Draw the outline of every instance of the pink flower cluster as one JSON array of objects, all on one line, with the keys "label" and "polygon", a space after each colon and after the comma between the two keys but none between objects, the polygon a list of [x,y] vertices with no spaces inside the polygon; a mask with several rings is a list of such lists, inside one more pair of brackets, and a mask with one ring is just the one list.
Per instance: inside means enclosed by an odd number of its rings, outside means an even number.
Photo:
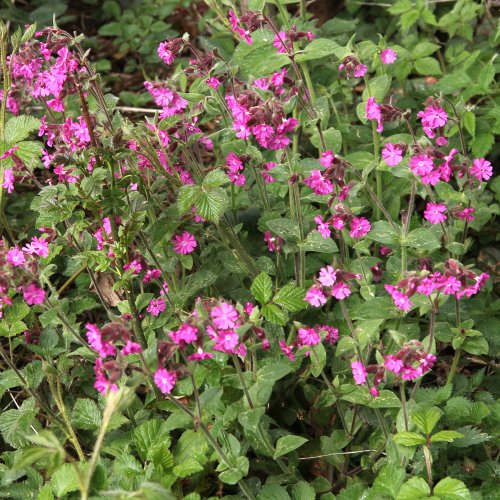
[{"label": "pink flower cluster", "polygon": [[145,81],[144,85],[146,89],[153,98],[155,104],[162,108],[162,110],[159,116],[162,119],[177,114],[181,114],[188,105],[188,101],[185,99],[179,96],[177,92],[167,87],[165,83],[157,82],[153,82]]},{"label": "pink flower cluster", "polygon": [[115,392],[118,390],[116,383],[122,375],[123,369],[115,360],[105,361],[103,360],[108,357],[115,357],[117,354],[117,343],[121,344],[120,356],[124,357],[132,354],[136,354],[142,351],[141,347],[138,343],[131,341],[131,335],[128,329],[120,323],[109,323],[100,329],[94,324],[88,323],[86,326],[86,336],[89,344],[99,355],[95,362],[94,371],[96,378],[94,386],[99,392],[104,393],[108,391]]},{"label": "pink flower cluster", "polygon": [[168,65],[171,65],[174,61],[179,55],[184,45],[182,38],[176,38],[171,40],[160,43],[157,49],[158,56]]},{"label": "pink flower cluster", "polygon": [[448,115],[444,109],[440,106],[438,102],[434,102],[429,106],[424,109],[425,110],[419,112],[418,116],[421,120],[423,130],[427,137],[433,139],[435,136],[435,131],[439,129],[441,139],[438,143],[438,145],[442,146],[447,144],[447,140],[443,137],[443,128],[448,120]]},{"label": "pink flower cluster", "polygon": [[351,279],[359,279],[361,276],[357,274],[348,273],[334,268],[329,265],[321,269],[314,285],[310,287],[305,296],[305,300],[312,306],[318,308],[323,306],[327,301],[329,296],[332,296],[339,300],[343,300],[351,294],[351,290],[345,281]]},{"label": "pink flower cluster", "polygon": [[251,36],[252,33],[265,24],[265,21],[261,13],[248,11],[239,19],[233,10],[229,10],[228,16],[231,26],[231,31],[237,33],[240,37],[244,39],[247,44],[252,44],[253,42]]},{"label": "pink flower cluster", "polygon": [[302,32],[298,31],[296,26],[292,26],[287,32],[281,31],[274,36],[274,40],[273,45],[276,49],[278,53],[287,54],[292,55],[294,51],[293,48],[293,44],[301,39],[307,39],[308,42],[311,42],[316,36],[310,31],[306,32]]},{"label": "pink flower cluster", "polygon": [[282,249],[282,247],[285,242],[280,236],[273,236],[271,232],[270,231],[266,231],[264,236],[264,240],[267,245],[270,252],[274,252],[275,251],[279,253]]},{"label": "pink flower cluster", "polygon": [[353,214],[345,209],[340,203],[334,207],[336,212],[325,221],[322,216],[317,216],[313,219],[317,225],[317,229],[324,238],[328,238],[331,234],[330,226],[340,231],[349,225],[350,229],[349,233],[351,237],[358,239],[366,235],[371,229],[371,225],[366,217],[357,217]]},{"label": "pink flower cluster", "polygon": [[426,352],[422,344],[417,341],[413,340],[408,343],[403,345],[399,352],[395,355],[388,355],[384,357],[384,365],[373,364],[366,366],[359,360],[353,361],[351,364],[352,373],[354,380],[357,385],[363,385],[368,384],[368,374],[373,375],[373,383],[370,388],[370,394],[376,398],[379,394],[379,386],[381,382],[385,381],[387,372],[391,372],[397,375],[400,380],[407,381],[412,381],[420,377],[431,370],[436,360],[436,356]]},{"label": "pink flower cluster", "polygon": [[232,152],[227,155],[226,160],[226,164],[228,176],[231,182],[236,186],[244,186],[246,180],[243,174],[244,166],[242,159]]},{"label": "pink flower cluster", "polygon": [[346,57],[338,67],[339,71],[345,71],[348,78],[353,76],[356,78],[361,78],[365,75],[368,70],[367,66],[359,62],[354,56],[351,55]]},{"label": "pink flower cluster", "polygon": [[402,280],[395,285],[386,284],[385,289],[390,294],[393,299],[395,306],[404,311],[409,311],[413,305],[409,299],[416,293],[429,296],[433,293],[440,293],[446,295],[453,295],[459,299],[477,294],[486,283],[489,278],[487,273],[476,274],[454,259],[450,259],[444,263],[444,272],[435,271],[431,272],[428,270],[420,275],[416,274]]},{"label": "pink flower cluster", "polygon": [[[324,339],[325,342],[331,345],[335,344],[338,341],[339,335],[338,329],[332,326],[318,324],[313,328],[307,327],[299,328],[297,332],[297,336],[294,342],[288,346],[284,340],[279,341],[280,350],[293,362],[295,360],[294,349],[299,349],[302,347],[313,347],[321,342],[321,333],[326,332]],[[305,356],[309,355],[309,351],[305,350]]]}]

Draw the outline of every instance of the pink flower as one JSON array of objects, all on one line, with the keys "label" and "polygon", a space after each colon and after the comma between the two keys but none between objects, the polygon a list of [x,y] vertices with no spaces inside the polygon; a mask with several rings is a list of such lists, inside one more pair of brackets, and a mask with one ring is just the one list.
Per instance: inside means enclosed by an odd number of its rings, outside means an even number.
[{"label": "pink flower", "polygon": [[329,265],[320,270],[318,281],[324,286],[326,287],[334,285],[336,281],[337,277],[337,273],[335,269],[331,266]]},{"label": "pink flower", "polygon": [[443,294],[448,295],[453,295],[457,293],[460,289],[462,285],[460,281],[456,277],[452,276],[447,276],[449,277],[444,277],[440,280],[438,284],[438,288]]},{"label": "pink flower", "polygon": [[175,386],[177,379],[176,371],[175,373],[174,371],[170,372],[164,368],[159,368],[154,375],[154,381],[156,385],[160,390],[164,394],[170,394]]},{"label": "pink flower", "polygon": [[448,120],[448,116],[445,110],[434,103],[433,105],[427,107],[422,111],[419,112],[418,115],[421,119],[422,124],[424,131],[428,137],[433,138],[433,131],[429,135],[429,130],[425,130],[428,129],[433,130],[442,127],[446,124]]},{"label": "pink flower", "polygon": [[197,341],[198,330],[197,328],[185,323],[176,331],[169,332],[169,335],[174,343],[178,344],[185,343],[191,343]]},{"label": "pink flower", "polygon": [[480,181],[487,181],[492,177],[493,173],[493,168],[491,163],[483,158],[474,160],[470,171],[473,176]]},{"label": "pink flower", "polygon": [[157,269],[149,269],[145,274],[143,280],[143,282],[147,284],[148,283],[155,279],[159,278],[161,275],[161,270]]},{"label": "pink flower", "polygon": [[415,368],[411,366],[405,365],[400,373],[403,380],[413,380],[421,376],[422,374],[420,367],[416,368]]},{"label": "pink flower", "polygon": [[197,246],[197,243],[193,235],[188,232],[183,232],[183,233],[174,237],[171,241],[174,243],[173,248],[176,253],[181,254],[188,254],[194,251]]},{"label": "pink flower", "polygon": [[288,50],[292,50],[293,49],[293,45],[289,39],[288,38],[286,32],[280,30],[279,35],[277,33],[274,38],[273,45],[276,49],[278,53],[282,53],[286,54],[288,48]]},{"label": "pink flower", "polygon": [[379,395],[379,391],[377,387],[374,386],[369,389],[370,394],[374,397],[378,397]]},{"label": "pink flower", "polygon": [[44,303],[46,293],[42,288],[38,288],[36,284],[32,283],[30,285],[23,287],[23,296],[25,300],[28,305],[35,305]]},{"label": "pink flower", "polygon": [[17,246],[8,251],[7,254],[7,260],[13,267],[17,267],[22,265],[26,262],[24,254]]},{"label": "pink flower", "polygon": [[295,359],[292,349],[292,347],[287,346],[285,341],[284,340],[280,340],[279,343],[279,345],[283,353],[293,362]]},{"label": "pink flower", "polygon": [[409,166],[413,173],[417,175],[425,175],[430,173],[434,168],[434,164],[432,158],[425,155],[419,155],[415,156],[412,156],[409,161]]},{"label": "pink flower", "polygon": [[269,252],[273,252],[274,251],[281,252],[282,246],[284,242],[284,240],[280,237],[278,236],[274,237],[270,231],[266,231],[264,237],[264,241],[267,243]]},{"label": "pink flower", "polygon": [[211,312],[211,317],[214,325],[219,329],[230,329],[238,327],[238,313],[234,307],[230,304],[222,302],[219,306],[214,307]]},{"label": "pink flower", "polygon": [[391,296],[396,307],[402,310],[407,311],[411,310],[412,304],[411,302],[405,294],[397,290],[394,286],[390,285],[385,285],[386,289]]},{"label": "pink flower", "polygon": [[325,239],[330,237],[331,233],[331,231],[329,227],[328,222],[323,221],[323,220],[322,216],[315,216],[314,221],[317,225],[317,230]]},{"label": "pink flower", "polygon": [[12,193],[14,189],[14,179],[13,170],[11,169],[5,169],[4,172],[4,181],[2,185],[3,188],[7,189],[7,193]]},{"label": "pink flower", "polygon": [[49,251],[48,244],[46,240],[37,238],[38,237],[33,237],[30,243],[26,245],[22,248],[23,251],[31,255],[34,254],[45,258],[49,256]]},{"label": "pink flower", "polygon": [[157,316],[162,312],[166,311],[166,305],[164,300],[163,297],[159,297],[159,298],[151,300],[147,308],[147,312],[151,314],[156,317]]},{"label": "pink flower", "polygon": [[468,208],[466,208],[461,211],[457,212],[456,216],[457,215],[459,219],[464,220],[467,222],[472,222],[475,218],[472,214],[474,213],[475,209],[471,207]]},{"label": "pink flower", "polygon": [[377,120],[377,129],[376,129],[379,133],[383,131],[382,119],[381,110],[380,106],[376,103],[374,97],[370,97],[367,101],[365,110],[366,114],[366,118],[370,120]]},{"label": "pink flower", "polygon": [[436,284],[434,280],[430,278],[426,277],[421,280],[419,285],[417,287],[417,292],[427,296],[430,296],[432,293],[436,288]]},{"label": "pink flower", "polygon": [[214,357],[212,353],[205,352],[200,346],[196,352],[197,353],[192,354],[188,356],[188,360],[193,361],[201,361],[205,359],[209,359]]},{"label": "pink flower", "polygon": [[430,353],[428,354],[427,354],[425,358],[420,361],[420,368],[422,372],[423,373],[424,373],[430,370],[433,366],[436,360],[436,356]]},{"label": "pink flower", "polygon": [[389,166],[396,166],[402,161],[403,157],[403,152],[402,148],[391,143],[387,143],[383,149],[381,153],[382,157]]},{"label": "pink flower", "polygon": [[323,293],[322,290],[315,286],[312,286],[307,292],[305,296],[305,300],[313,307],[320,307],[326,303],[327,299]]},{"label": "pink flower", "polygon": [[367,374],[366,370],[363,364],[359,361],[355,361],[351,363],[352,372],[354,380],[357,385],[362,385],[366,382]]},{"label": "pink flower", "polygon": [[332,296],[339,300],[343,300],[349,296],[351,295],[351,291],[348,285],[344,282],[340,281],[334,285],[331,291]]},{"label": "pink flower", "polygon": [[368,70],[367,66],[366,66],[363,64],[358,64],[354,69],[353,73],[354,77],[358,78],[362,78],[366,73]]},{"label": "pink flower", "polygon": [[350,223],[350,236],[354,238],[359,238],[365,235],[370,231],[371,227],[370,223],[366,218],[362,217],[358,218],[354,217]]},{"label": "pink flower", "polygon": [[308,186],[312,188],[317,195],[325,195],[333,192],[333,186],[331,182],[323,176],[320,170],[315,169],[311,171],[310,176],[304,179],[304,183]]},{"label": "pink flower", "polygon": [[325,168],[329,168],[332,164],[334,159],[334,155],[332,151],[330,150],[321,153],[320,161],[319,159],[321,165]]},{"label": "pink flower", "polygon": [[133,270],[133,274],[139,274],[142,270],[142,265],[138,260],[134,259],[133,261],[124,265],[123,268],[125,271],[129,270]]},{"label": "pink flower", "polygon": [[392,372],[397,374],[400,373],[403,367],[403,362],[395,356],[393,355],[388,355],[384,357],[385,362],[384,364],[386,369]]},{"label": "pink flower", "polygon": [[216,77],[212,77],[214,76],[207,78],[206,82],[209,86],[216,90],[220,85],[221,84],[220,80]]},{"label": "pink flower", "polygon": [[90,346],[97,352],[98,352],[100,357],[104,358],[108,356],[113,356],[116,354],[116,350],[114,346],[109,342],[102,339],[101,333],[98,327],[94,324],[87,323],[85,327],[87,331],[86,335]]},{"label": "pink flower", "polygon": [[109,391],[110,392],[118,392],[118,386],[107,379],[105,369],[104,371],[102,360],[101,358],[97,358],[95,362],[94,369],[96,380],[94,384],[94,388],[100,393],[105,394]]},{"label": "pink flower", "polygon": [[324,340],[331,345],[335,344],[335,342],[337,342],[339,337],[339,333],[338,329],[327,325],[316,325],[316,329],[319,331],[326,331],[327,333]]},{"label": "pink flower", "polygon": [[244,307],[244,311],[247,315],[251,315],[255,308],[255,306],[250,302],[246,302]]},{"label": "pink flower", "polygon": [[163,42],[159,44],[157,51],[158,55],[167,65],[171,65],[174,61],[176,57],[172,50],[170,50],[168,42]]},{"label": "pink flower", "polygon": [[380,54],[380,60],[381,60],[383,64],[388,65],[393,64],[397,59],[397,55],[396,53],[393,49],[389,48],[385,48]]},{"label": "pink flower", "polygon": [[220,330],[216,343],[213,347],[214,350],[218,350],[227,353],[235,353],[235,348],[239,341],[239,337],[237,333],[233,330]]},{"label": "pink flower", "polygon": [[142,350],[140,344],[128,340],[123,348],[122,347],[121,354],[125,356],[127,355],[140,353]]},{"label": "pink flower", "polygon": [[446,206],[443,204],[427,203],[426,208],[424,212],[424,218],[432,224],[438,224],[444,222],[447,218],[446,213],[445,215],[446,210]]},{"label": "pink flower", "polygon": [[320,343],[321,339],[318,333],[312,328],[298,328],[298,336],[302,345],[314,346]]}]

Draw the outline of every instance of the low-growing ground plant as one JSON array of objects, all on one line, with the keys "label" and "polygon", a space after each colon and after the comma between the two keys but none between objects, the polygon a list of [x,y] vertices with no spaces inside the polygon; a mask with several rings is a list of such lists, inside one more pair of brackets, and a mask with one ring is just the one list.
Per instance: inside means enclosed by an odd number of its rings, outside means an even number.
[{"label": "low-growing ground plant", "polygon": [[[39,28],[33,24],[9,34],[9,25],[0,23],[1,106],[0,111],[0,354],[1,435],[0,496],[7,498],[115,498],[384,499],[497,499],[499,402],[495,360],[499,351],[494,241],[500,184],[493,178],[494,140],[500,124],[496,78],[499,32],[489,4],[462,0],[449,5],[409,0],[392,1],[377,33],[345,13],[320,25],[300,1],[296,14],[288,1],[251,0],[240,5],[210,1],[210,36],[165,38],[135,66],[157,58],[159,79],[149,69],[139,101],[148,109],[125,107],[106,88],[105,77],[97,73],[83,35],[71,34],[57,26]],[[131,51],[138,39],[116,41]],[[120,18],[121,12],[107,2],[110,15]],[[356,12],[359,3],[347,1],[347,9]]]}]

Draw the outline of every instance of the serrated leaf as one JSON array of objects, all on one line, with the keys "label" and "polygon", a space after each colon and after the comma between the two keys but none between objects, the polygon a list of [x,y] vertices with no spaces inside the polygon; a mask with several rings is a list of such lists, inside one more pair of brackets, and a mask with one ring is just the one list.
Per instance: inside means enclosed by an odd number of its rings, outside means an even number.
[{"label": "serrated leaf", "polygon": [[183,185],[180,189],[177,201],[179,212],[181,214],[191,211],[191,207],[194,205],[201,195],[201,187],[194,185]]},{"label": "serrated leaf", "polygon": [[60,498],[70,492],[77,491],[79,488],[79,482],[78,478],[77,473],[73,465],[67,463],[62,465],[53,475],[51,479],[52,488],[56,496]]},{"label": "serrated leaf", "polygon": [[288,284],[283,287],[273,298],[273,303],[277,304],[290,312],[297,312],[301,310],[306,308],[307,304],[304,300],[305,295],[305,291],[301,288],[298,287],[293,284]]},{"label": "serrated leaf", "polygon": [[12,117],[8,120],[5,126],[5,142],[10,145],[12,145],[24,140],[30,135],[30,133],[40,128],[41,123],[39,119],[32,116],[21,115]]},{"label": "serrated leaf", "polygon": [[71,419],[74,426],[78,429],[83,429],[95,431],[100,428],[102,421],[102,414],[97,404],[92,399],[78,399],[74,406]]},{"label": "serrated leaf", "polygon": [[439,63],[437,60],[431,57],[423,57],[425,58],[419,59],[415,62],[415,69],[419,74],[424,76],[441,75],[442,73]]},{"label": "serrated leaf", "polygon": [[201,191],[199,196],[195,203],[197,213],[202,217],[212,222],[218,222],[219,220],[225,212],[228,205],[228,200],[226,192],[223,188],[219,187],[204,188]]},{"label": "serrated leaf", "polygon": [[463,482],[449,477],[446,477],[440,481],[435,485],[433,493],[437,496],[442,500],[469,500],[471,496],[469,491]]},{"label": "serrated leaf", "polygon": [[322,343],[320,343],[310,348],[311,372],[313,376],[318,377],[324,369],[326,362],[326,351]]},{"label": "serrated leaf", "polygon": [[412,412],[411,417],[412,421],[417,427],[420,431],[427,435],[431,434],[435,426],[440,419],[443,413],[438,407],[434,407],[424,409]]},{"label": "serrated leaf", "polygon": [[162,429],[163,421],[159,419],[151,419],[144,422],[134,429],[133,440],[134,445],[138,452],[140,457],[145,461],[148,457],[152,446],[160,441],[166,443],[169,447],[170,443],[169,433]]},{"label": "serrated leaf", "polygon": [[472,137],[475,137],[476,127],[476,117],[474,113],[470,111],[466,111],[463,117],[463,124],[465,128],[469,133]]},{"label": "serrated leaf", "polygon": [[258,300],[261,305],[267,304],[272,297],[273,287],[272,279],[265,273],[260,273],[254,280],[251,286],[251,291],[254,297]]},{"label": "serrated leaf", "polygon": [[316,496],[315,490],[311,485],[304,481],[300,481],[293,485],[291,492],[292,500],[315,500]]},{"label": "serrated leaf", "polygon": [[429,498],[430,494],[430,489],[428,485],[424,479],[420,477],[414,477],[402,485],[397,495],[396,500],[419,500],[425,498]]},{"label": "serrated leaf", "polygon": [[37,412],[34,407],[34,401],[31,399],[24,401],[20,408],[4,411],[0,416],[0,431],[5,442],[16,448],[22,447],[28,444],[27,436],[31,435],[33,432],[30,427]]},{"label": "serrated leaf", "polygon": [[406,474],[404,469],[396,464],[391,463],[384,466],[378,473],[373,485],[373,491],[385,497],[388,496],[394,500],[405,479]]},{"label": "serrated leaf", "polygon": [[412,50],[412,56],[416,59],[418,59],[432,55],[435,52],[439,49],[439,45],[426,41],[422,41],[417,44]]},{"label": "serrated leaf", "polygon": [[220,169],[216,169],[209,172],[205,177],[203,181],[203,187],[219,187],[228,182],[229,180],[227,174]]},{"label": "serrated leaf", "polygon": [[443,431],[438,432],[431,436],[430,441],[433,442],[452,442],[456,439],[458,439],[464,437],[461,433],[454,431],[445,430]]},{"label": "serrated leaf", "polygon": [[289,436],[284,436],[278,439],[273,457],[275,459],[284,455],[300,447],[308,441],[308,439],[300,436],[287,435]]},{"label": "serrated leaf", "polygon": [[420,434],[413,432],[400,432],[393,437],[395,442],[404,446],[415,446],[422,445],[426,444],[426,438]]},{"label": "serrated leaf", "polygon": [[265,319],[270,322],[281,326],[287,325],[286,324],[288,317],[286,313],[280,308],[274,304],[266,304],[262,309],[262,313]]}]

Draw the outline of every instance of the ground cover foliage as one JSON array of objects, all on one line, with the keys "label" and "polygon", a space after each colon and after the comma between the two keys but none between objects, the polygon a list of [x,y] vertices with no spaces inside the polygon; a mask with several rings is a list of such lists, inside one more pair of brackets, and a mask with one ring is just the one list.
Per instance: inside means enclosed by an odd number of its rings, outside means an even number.
[{"label": "ground cover foliage", "polygon": [[500,120],[497,82],[499,29],[493,2],[458,1],[318,2],[267,0],[190,2],[135,1],[12,3],[1,10],[0,209],[0,397],[0,497],[5,498],[118,498],[397,499],[498,499],[499,474],[498,329],[496,222],[500,184],[493,174]]}]

